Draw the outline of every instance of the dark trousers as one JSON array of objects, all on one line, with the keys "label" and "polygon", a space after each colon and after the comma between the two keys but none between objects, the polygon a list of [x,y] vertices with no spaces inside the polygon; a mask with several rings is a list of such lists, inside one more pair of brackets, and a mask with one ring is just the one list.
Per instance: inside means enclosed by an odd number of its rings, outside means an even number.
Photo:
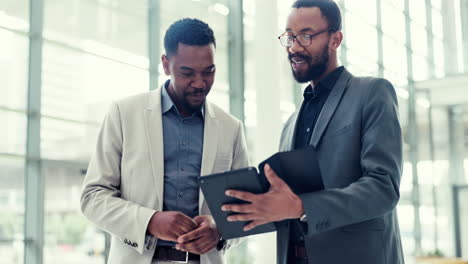
[{"label": "dark trousers", "polygon": [[304,237],[307,232],[307,224],[297,221],[292,221],[290,227],[290,236],[288,252],[288,259],[287,264],[308,264],[307,253],[304,242]]}]

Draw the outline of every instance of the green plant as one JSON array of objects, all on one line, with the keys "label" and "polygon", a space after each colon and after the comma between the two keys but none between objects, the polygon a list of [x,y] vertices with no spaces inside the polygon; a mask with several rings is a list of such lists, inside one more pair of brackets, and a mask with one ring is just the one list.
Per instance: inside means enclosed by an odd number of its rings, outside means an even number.
[{"label": "green plant", "polygon": [[425,255],[425,256],[432,257],[443,257],[445,256],[441,250],[439,249],[435,249],[435,250],[427,252]]}]

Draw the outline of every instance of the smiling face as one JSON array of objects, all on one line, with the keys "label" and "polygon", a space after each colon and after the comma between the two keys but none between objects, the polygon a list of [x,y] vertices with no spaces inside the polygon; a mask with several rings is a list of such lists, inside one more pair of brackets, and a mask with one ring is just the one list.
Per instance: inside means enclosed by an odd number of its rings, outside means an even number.
[{"label": "smiling face", "polygon": [[170,75],[171,79],[168,89],[168,93],[182,115],[187,116],[201,109],[212,86],[215,78],[214,51],[214,45],[210,44],[202,46],[194,46],[178,43],[177,53],[170,56],[163,55],[162,58],[163,67],[166,75]]},{"label": "smiling face", "polygon": [[305,83],[317,79],[325,73],[327,69],[329,63],[328,44],[320,50],[318,55],[315,56],[307,54],[293,53],[289,52],[288,57],[290,61],[293,75],[297,82],[301,83]]},{"label": "smiling face", "polygon": [[[305,7],[301,8],[293,8],[288,18],[285,34],[295,36],[303,34],[313,35],[318,34],[311,39],[310,45],[306,46],[301,45],[296,39],[291,47],[286,48],[294,77],[297,81],[302,83],[312,81],[317,81],[337,67],[336,56],[336,50],[340,44],[342,36],[340,31],[332,32],[328,31],[329,26],[326,19],[322,15],[320,8],[316,7]],[[326,31],[320,34],[316,33]]]}]

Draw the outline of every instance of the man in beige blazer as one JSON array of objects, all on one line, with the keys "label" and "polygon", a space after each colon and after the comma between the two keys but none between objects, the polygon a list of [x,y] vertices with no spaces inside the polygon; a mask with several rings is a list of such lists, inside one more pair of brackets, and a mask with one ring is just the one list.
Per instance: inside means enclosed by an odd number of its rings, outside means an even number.
[{"label": "man in beige blazer", "polygon": [[214,81],[215,73],[214,57],[215,41],[211,28],[200,20],[192,19],[182,19],[169,26],[164,39],[166,54],[161,57],[165,72],[171,78],[160,89],[130,97],[113,103],[104,121],[99,135],[95,154],[91,160],[84,184],[81,200],[82,211],[89,220],[112,235],[109,263],[158,264],[180,261],[187,263],[215,264],[222,263],[222,252],[234,242],[222,240],[198,185],[198,177],[248,166],[247,150],[241,122],[205,99]]}]

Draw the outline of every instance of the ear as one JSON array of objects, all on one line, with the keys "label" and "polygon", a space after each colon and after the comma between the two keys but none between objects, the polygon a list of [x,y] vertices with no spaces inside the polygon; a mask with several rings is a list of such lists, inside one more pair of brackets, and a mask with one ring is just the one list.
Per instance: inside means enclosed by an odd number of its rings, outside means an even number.
[{"label": "ear", "polygon": [[331,49],[336,50],[341,44],[343,39],[343,35],[342,31],[338,31],[333,33],[332,32],[332,37],[331,37],[329,45]]},{"label": "ear", "polygon": [[168,76],[170,75],[169,64],[169,60],[167,56],[166,55],[162,55],[161,58],[161,60],[165,74]]}]

